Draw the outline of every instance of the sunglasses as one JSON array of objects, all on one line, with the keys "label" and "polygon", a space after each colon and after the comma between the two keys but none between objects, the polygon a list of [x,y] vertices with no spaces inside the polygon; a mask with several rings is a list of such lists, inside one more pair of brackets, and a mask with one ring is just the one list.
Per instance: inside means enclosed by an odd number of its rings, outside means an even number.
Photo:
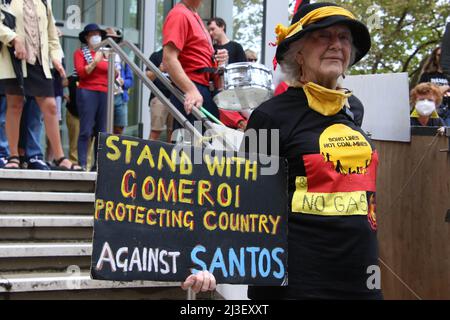
[{"label": "sunglasses", "polygon": [[248,59],[248,62],[257,62],[257,59]]}]

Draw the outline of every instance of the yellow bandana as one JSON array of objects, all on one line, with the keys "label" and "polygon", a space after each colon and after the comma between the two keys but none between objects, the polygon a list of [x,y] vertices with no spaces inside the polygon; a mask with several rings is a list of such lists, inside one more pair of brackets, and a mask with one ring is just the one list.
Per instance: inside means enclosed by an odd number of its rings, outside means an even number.
[{"label": "yellow bandana", "polygon": [[325,116],[331,116],[335,115],[344,108],[345,105],[348,104],[348,99],[352,96],[352,92],[341,90],[332,90],[321,86],[311,82],[310,82],[302,87],[305,93],[308,101],[309,107],[315,111]]},{"label": "yellow bandana", "polygon": [[353,20],[356,20],[355,16],[349,11],[343,8],[335,6],[328,6],[326,7],[322,7],[312,11],[306,15],[299,21],[295,23],[289,27],[286,27],[282,24],[278,24],[276,27],[275,32],[277,35],[277,40],[276,45],[278,45],[284,40],[292,36],[301,31],[305,27],[310,24],[314,23],[325,18],[338,15],[347,17]]},{"label": "yellow bandana", "polygon": [[[416,109],[415,108],[410,117],[413,118],[419,118],[420,116]],[[435,119],[436,119],[440,118],[436,110],[430,115],[430,118]]]}]

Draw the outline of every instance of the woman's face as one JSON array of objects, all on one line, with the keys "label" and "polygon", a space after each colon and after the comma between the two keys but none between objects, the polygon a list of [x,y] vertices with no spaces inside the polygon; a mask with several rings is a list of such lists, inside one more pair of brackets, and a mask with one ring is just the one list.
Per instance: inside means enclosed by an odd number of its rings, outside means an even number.
[{"label": "woman's face", "polygon": [[352,47],[352,37],[350,29],[344,25],[333,25],[333,26],[315,31],[309,34],[305,39],[302,48],[297,55],[297,61],[302,68],[303,77],[301,80],[308,82],[313,82],[324,85],[330,82],[335,82],[340,76],[344,74],[350,64],[350,60]]},{"label": "woman's face", "polygon": [[101,36],[101,32],[99,31],[93,31],[89,32],[86,36],[86,39],[87,43],[90,43],[90,39],[94,36]]},{"label": "woman's face", "polygon": [[417,95],[416,101],[423,101],[425,100],[433,102],[436,106],[437,102],[436,98],[434,94],[430,92],[431,93],[423,94],[417,94]]}]

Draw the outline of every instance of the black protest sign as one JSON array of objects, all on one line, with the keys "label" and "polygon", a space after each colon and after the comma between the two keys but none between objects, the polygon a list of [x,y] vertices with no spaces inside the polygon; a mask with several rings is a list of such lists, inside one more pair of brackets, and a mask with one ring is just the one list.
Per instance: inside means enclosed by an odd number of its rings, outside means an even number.
[{"label": "black protest sign", "polygon": [[99,139],[98,170],[96,193],[94,235],[91,274],[94,279],[121,281],[143,280],[158,281],[184,281],[188,275],[204,270],[212,272],[219,283],[269,285],[284,285],[287,280],[287,178],[285,162],[277,158],[271,159],[280,167],[275,175],[262,175],[263,164],[237,155],[227,156],[217,152],[188,147],[181,150],[173,145],[102,134]]}]

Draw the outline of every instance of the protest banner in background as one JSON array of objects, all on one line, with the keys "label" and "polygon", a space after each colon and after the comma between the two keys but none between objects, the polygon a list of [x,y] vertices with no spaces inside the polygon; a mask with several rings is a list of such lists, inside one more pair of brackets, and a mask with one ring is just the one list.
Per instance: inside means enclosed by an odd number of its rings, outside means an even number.
[{"label": "protest banner in background", "polygon": [[184,281],[187,276],[198,271],[207,270],[213,273],[219,283],[269,285],[287,285],[287,171],[285,161],[280,161],[277,175],[261,175],[261,163],[236,156],[228,156],[190,147],[181,150],[172,145],[131,138],[102,134],[99,139],[98,172],[96,191],[94,235],[91,271],[92,278],[100,280],[128,281],[137,280],[164,281]]}]

